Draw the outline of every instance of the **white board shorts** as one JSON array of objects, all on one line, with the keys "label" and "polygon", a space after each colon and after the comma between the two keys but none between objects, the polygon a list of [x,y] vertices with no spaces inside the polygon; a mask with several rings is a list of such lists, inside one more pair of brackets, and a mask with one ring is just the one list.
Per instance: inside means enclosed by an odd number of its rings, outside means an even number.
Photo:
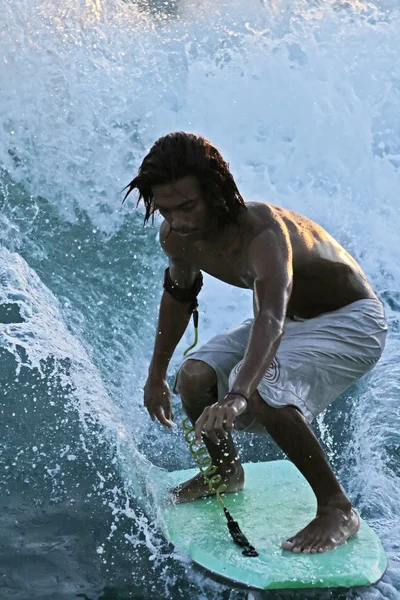
[{"label": "white board shorts", "polygon": [[[332,402],[352,384],[373,368],[381,356],[385,345],[387,326],[383,305],[377,299],[363,299],[339,309],[308,319],[285,319],[284,332],[276,354],[257,388],[262,399],[272,407],[279,408],[289,405],[297,407],[309,422],[328,407]],[[233,384],[242,363],[254,319],[248,319],[239,326],[214,337],[198,349],[185,357],[184,361],[193,359],[205,362],[217,372],[218,400],[222,399]],[[235,426],[236,430],[256,433],[265,433],[265,429],[250,412],[245,412],[236,419]]]}]

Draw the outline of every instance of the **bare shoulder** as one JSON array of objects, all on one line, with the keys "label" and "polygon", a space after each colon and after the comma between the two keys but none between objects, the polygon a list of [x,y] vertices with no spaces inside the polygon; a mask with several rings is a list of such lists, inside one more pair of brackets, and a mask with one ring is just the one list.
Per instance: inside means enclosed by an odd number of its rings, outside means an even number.
[{"label": "bare shoulder", "polygon": [[253,239],[258,238],[261,233],[264,239],[271,238],[271,242],[280,240],[284,243],[289,243],[289,232],[285,217],[288,211],[277,206],[264,202],[253,201],[246,203],[248,210],[248,217]]},{"label": "bare shoulder", "polygon": [[325,248],[330,247],[338,248],[339,244],[326,230],[314,221],[304,215],[289,209],[278,206],[273,204],[260,202],[253,202],[249,204],[251,214],[254,220],[259,222],[260,226],[267,228],[279,238],[280,234],[284,236],[291,244],[295,250],[302,251],[307,248],[309,249],[324,246]]},{"label": "bare shoulder", "polygon": [[288,221],[301,222],[307,222],[311,224],[316,224],[303,215],[289,209],[266,202],[256,201],[246,203],[250,216],[260,222],[266,225],[268,224],[273,227],[275,224],[280,225]]},{"label": "bare shoulder", "polygon": [[167,221],[163,220],[162,225],[161,223],[159,234],[159,238],[160,244],[162,249],[169,258],[178,259],[183,259],[183,253],[181,244],[176,240],[177,236],[172,232],[170,227]]},{"label": "bare shoulder", "polygon": [[320,225],[311,219],[297,212],[271,204],[257,203],[251,203],[255,205],[252,210],[254,215],[264,215],[262,220],[266,223],[266,229],[268,230],[267,243],[274,244],[275,249],[281,253],[287,251],[292,260],[293,267],[297,274],[308,272],[316,273],[323,267],[329,269],[337,269],[339,265],[345,265],[347,269],[361,278],[366,279],[361,267],[337,240]]},{"label": "bare shoulder", "polygon": [[250,262],[257,262],[261,261],[264,265],[278,262],[286,263],[290,261],[292,252],[290,235],[284,219],[278,207],[265,203],[259,202],[248,202],[250,228],[252,233],[249,242],[249,256]]}]

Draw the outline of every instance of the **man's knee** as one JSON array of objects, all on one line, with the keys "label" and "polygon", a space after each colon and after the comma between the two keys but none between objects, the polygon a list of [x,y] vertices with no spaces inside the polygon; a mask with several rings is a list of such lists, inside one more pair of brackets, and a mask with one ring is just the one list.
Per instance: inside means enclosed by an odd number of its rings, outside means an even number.
[{"label": "man's knee", "polygon": [[179,371],[177,381],[177,389],[183,401],[200,397],[217,391],[217,377],[214,369],[204,362],[194,359],[186,360]]},{"label": "man's knee", "polygon": [[280,407],[275,407],[271,405],[265,400],[261,396],[257,390],[249,399],[247,410],[255,415],[259,421],[268,426],[278,425],[287,430],[293,431],[299,424],[299,422],[305,422],[310,428],[311,426],[301,411],[297,406],[288,404]]}]

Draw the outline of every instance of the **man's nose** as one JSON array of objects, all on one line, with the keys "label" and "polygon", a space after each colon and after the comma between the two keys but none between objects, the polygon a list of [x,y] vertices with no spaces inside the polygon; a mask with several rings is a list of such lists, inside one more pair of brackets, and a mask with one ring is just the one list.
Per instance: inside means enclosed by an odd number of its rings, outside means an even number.
[{"label": "man's nose", "polygon": [[184,230],[188,228],[188,224],[186,218],[183,216],[176,215],[178,216],[173,216],[172,223],[172,229],[177,230]]}]

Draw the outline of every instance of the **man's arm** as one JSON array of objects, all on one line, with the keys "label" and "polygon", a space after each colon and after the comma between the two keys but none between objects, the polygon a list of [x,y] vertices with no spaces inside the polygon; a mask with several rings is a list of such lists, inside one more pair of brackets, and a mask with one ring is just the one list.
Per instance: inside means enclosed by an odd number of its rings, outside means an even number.
[{"label": "man's arm", "polygon": [[244,395],[249,398],[256,389],[277,351],[282,335],[287,306],[292,288],[292,255],[290,241],[286,232],[282,225],[276,232],[266,232],[259,235],[252,243],[249,250],[249,260],[255,275],[253,292],[254,296],[255,315],[242,365],[238,374],[232,385],[232,390]]},{"label": "man's arm", "polygon": [[[153,355],[149,369],[149,377],[155,379],[164,379],[167,371],[168,365],[175,349],[182,337],[186,329],[191,316],[189,312],[190,302],[185,303],[175,300],[168,292],[164,290],[161,300]],[[170,277],[179,288],[190,288],[199,273],[197,269],[193,268],[185,261],[174,259],[169,257],[169,269]]]},{"label": "man's arm", "polygon": [[235,418],[246,410],[247,403],[245,399],[252,395],[269,366],[277,350],[282,336],[285,315],[292,288],[292,254],[290,241],[285,225],[278,223],[274,231],[269,230],[262,233],[254,239],[249,248],[249,262],[255,278],[253,291],[254,297],[255,317],[251,330],[247,347],[240,370],[231,387],[230,392],[223,400],[205,409],[196,423],[196,440],[200,443],[202,431],[216,444],[232,428]]},{"label": "man's arm", "polygon": [[[172,426],[171,398],[168,386],[165,380],[168,365],[175,349],[186,329],[191,316],[189,310],[190,302],[185,303],[175,300],[169,293],[164,290],[161,300],[153,354],[149,368],[148,377],[144,390],[144,404],[153,420],[158,419],[163,425]],[[160,241],[163,249],[169,258],[169,274],[174,283],[181,288],[190,288],[199,273],[198,269],[182,259],[171,256],[171,251],[166,242],[166,228],[162,225],[160,232]]]}]

